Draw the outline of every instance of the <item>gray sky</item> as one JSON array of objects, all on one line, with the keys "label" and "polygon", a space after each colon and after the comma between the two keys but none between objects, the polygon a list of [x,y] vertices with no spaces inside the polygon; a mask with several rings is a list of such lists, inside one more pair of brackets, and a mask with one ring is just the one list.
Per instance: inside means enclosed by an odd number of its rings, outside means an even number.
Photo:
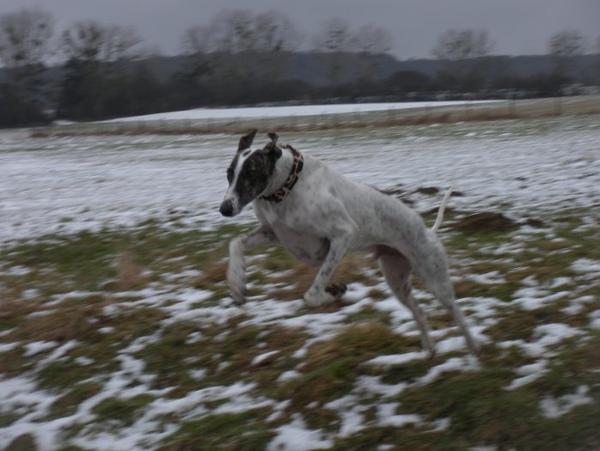
[{"label": "gray sky", "polygon": [[59,28],[79,19],[93,19],[103,22],[134,26],[147,42],[148,46],[169,54],[178,52],[182,31],[190,25],[209,22],[212,16],[222,9],[244,8],[259,12],[275,9],[287,14],[296,24],[298,28],[308,34],[315,31],[324,19],[335,16],[345,19],[352,26],[372,24],[387,28],[392,34],[394,41],[393,53],[399,58],[428,57],[438,35],[448,29],[478,28],[488,30],[495,43],[495,53],[510,54],[534,54],[545,53],[547,40],[552,33],[565,29],[575,29],[587,36],[590,45],[600,37],[600,0],[249,0],[245,1],[237,0],[1,0],[0,15],[25,6],[41,6],[55,15]]}]

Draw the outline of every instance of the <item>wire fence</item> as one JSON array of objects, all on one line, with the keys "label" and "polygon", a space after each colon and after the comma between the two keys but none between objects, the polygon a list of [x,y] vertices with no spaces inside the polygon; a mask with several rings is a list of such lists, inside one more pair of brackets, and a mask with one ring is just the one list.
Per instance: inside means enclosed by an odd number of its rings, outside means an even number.
[{"label": "wire fence", "polygon": [[345,113],[318,113],[309,115],[276,117],[236,117],[225,119],[196,119],[156,120],[152,119],[78,123],[47,126],[33,129],[32,137],[94,135],[146,135],[151,134],[172,135],[227,133],[240,133],[252,128],[263,130],[294,131],[381,127],[460,122],[559,116],[565,114],[600,114],[600,96],[579,96],[521,100],[507,100],[484,103],[468,103],[452,106],[436,106],[426,105],[422,107],[406,109],[393,108],[375,111],[356,111]]}]

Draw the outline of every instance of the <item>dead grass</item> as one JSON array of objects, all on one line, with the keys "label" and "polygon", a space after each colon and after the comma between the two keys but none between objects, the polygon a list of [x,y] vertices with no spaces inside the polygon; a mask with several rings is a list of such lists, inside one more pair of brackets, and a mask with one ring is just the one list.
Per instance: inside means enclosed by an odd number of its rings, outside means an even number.
[{"label": "dead grass", "polygon": [[195,288],[204,289],[213,288],[215,284],[216,284],[226,281],[227,261],[225,260],[218,261],[211,261],[203,266],[201,274],[193,279],[192,284]]},{"label": "dead grass", "polygon": [[0,330],[10,329],[14,327],[26,316],[34,312],[39,311],[42,305],[40,301],[27,301],[16,298],[9,297],[4,291],[0,296]]},{"label": "dead grass", "polygon": [[145,269],[140,265],[136,264],[131,253],[129,252],[124,252],[119,255],[116,262],[117,268],[117,273],[116,288],[121,291],[128,291],[134,289],[143,287],[148,282],[148,278],[144,273]]},{"label": "dead grass", "polygon": [[86,298],[66,301],[42,315],[28,318],[20,321],[19,325],[6,338],[24,342],[45,341],[54,341],[61,343],[71,340],[80,340],[95,333],[95,328],[90,327],[91,321],[100,320],[103,315],[102,311],[105,306],[110,304],[114,301],[104,296],[99,295]]}]

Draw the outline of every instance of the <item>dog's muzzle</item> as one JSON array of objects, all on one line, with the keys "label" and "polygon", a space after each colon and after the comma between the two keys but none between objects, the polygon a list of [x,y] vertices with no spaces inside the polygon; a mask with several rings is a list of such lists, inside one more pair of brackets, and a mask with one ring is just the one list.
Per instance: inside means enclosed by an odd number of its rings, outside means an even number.
[{"label": "dog's muzzle", "polygon": [[228,217],[229,217],[233,216],[234,212],[234,208],[233,203],[231,199],[227,199],[222,202],[222,203],[219,210],[222,215]]}]

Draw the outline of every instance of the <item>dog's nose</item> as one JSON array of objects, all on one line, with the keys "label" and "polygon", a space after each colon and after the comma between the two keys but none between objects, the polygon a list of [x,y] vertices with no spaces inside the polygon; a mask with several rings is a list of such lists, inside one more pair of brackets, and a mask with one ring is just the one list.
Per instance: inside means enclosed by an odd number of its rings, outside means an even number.
[{"label": "dog's nose", "polygon": [[229,217],[233,215],[233,204],[231,200],[227,199],[222,202],[222,203],[219,210],[222,215],[225,216]]}]

